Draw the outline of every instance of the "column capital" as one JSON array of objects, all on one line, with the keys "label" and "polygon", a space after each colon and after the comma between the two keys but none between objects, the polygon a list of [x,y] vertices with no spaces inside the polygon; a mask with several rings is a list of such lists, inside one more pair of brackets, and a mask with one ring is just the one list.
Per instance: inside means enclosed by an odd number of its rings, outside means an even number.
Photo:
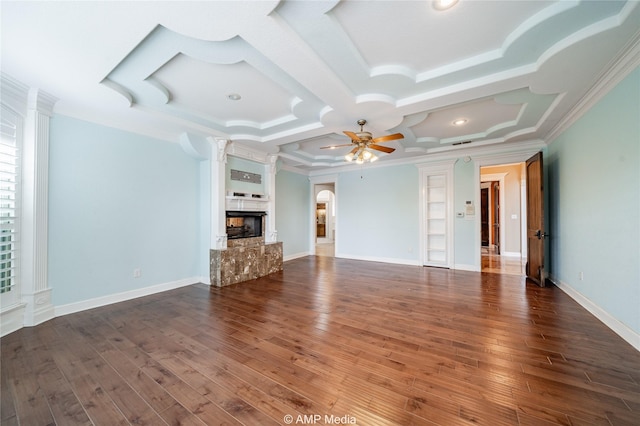
[{"label": "column capital", "polygon": [[268,154],[267,157],[268,172],[275,175],[277,172],[277,161],[279,157],[278,154]]},{"label": "column capital", "polygon": [[208,137],[209,140],[212,144],[215,150],[215,156],[211,159],[223,163],[227,163],[227,153],[230,146],[232,142],[230,139]]}]

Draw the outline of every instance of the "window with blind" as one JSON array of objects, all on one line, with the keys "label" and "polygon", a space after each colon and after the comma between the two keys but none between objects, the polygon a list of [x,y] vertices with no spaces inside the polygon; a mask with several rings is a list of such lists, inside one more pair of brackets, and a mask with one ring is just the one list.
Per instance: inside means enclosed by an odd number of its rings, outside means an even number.
[{"label": "window with blind", "polygon": [[0,133],[0,303],[2,307],[18,302],[20,298],[17,275],[18,232],[19,228],[18,219],[18,212],[19,156],[20,116],[3,106],[0,115],[1,120]]}]

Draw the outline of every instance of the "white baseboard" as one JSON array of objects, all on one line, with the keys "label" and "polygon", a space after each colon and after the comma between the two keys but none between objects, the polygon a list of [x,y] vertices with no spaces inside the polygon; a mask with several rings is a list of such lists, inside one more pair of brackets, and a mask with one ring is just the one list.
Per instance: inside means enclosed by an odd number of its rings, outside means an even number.
[{"label": "white baseboard", "polygon": [[640,351],[640,334],[636,332],[624,324],[607,312],[583,295],[573,287],[550,275],[550,280],[560,289],[568,295],[613,331],[630,344],[637,350]]},{"label": "white baseboard", "polygon": [[308,252],[303,252],[294,254],[292,255],[284,256],[283,259],[284,262],[292,260],[303,257],[309,256],[310,254],[310,252],[306,251]]},{"label": "white baseboard", "polygon": [[355,260],[362,260],[366,261],[386,263],[406,265],[413,266],[420,266],[420,262],[418,260],[404,259],[393,258],[379,257],[375,257],[352,255],[340,253],[336,253],[335,257]]},{"label": "white baseboard", "polygon": [[11,333],[18,330],[23,327],[26,304],[21,303],[9,307],[4,309],[0,313],[0,338]]},{"label": "white baseboard", "polygon": [[316,244],[327,244],[334,243],[334,240],[333,240],[329,238],[325,238],[321,237],[316,239]]},{"label": "white baseboard", "polygon": [[519,252],[504,252],[500,255],[507,257],[515,257],[519,258],[521,257],[521,253]]},{"label": "white baseboard", "polygon": [[54,318],[55,317],[54,306],[51,300],[51,295],[52,289],[47,289],[32,293],[22,293],[22,301],[26,303],[24,319],[24,326],[34,326]]},{"label": "white baseboard", "polygon": [[480,272],[481,268],[479,266],[471,264],[455,264],[453,268],[453,269],[460,270],[476,272]]},{"label": "white baseboard", "polygon": [[57,317],[94,308],[124,301],[140,297],[154,294],[186,286],[202,282],[199,277],[194,277],[132,290],[123,292],[72,303],[55,307],[55,316]]}]

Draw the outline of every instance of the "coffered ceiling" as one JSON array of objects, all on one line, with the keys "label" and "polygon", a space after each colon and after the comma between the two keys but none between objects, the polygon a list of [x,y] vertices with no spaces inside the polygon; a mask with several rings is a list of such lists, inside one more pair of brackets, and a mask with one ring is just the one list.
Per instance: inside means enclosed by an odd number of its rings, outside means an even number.
[{"label": "coffered ceiling", "polygon": [[409,160],[445,151],[500,144],[511,145],[546,139],[614,62],[639,40],[640,5],[638,1],[506,1],[459,0],[451,9],[439,11],[431,1],[233,1],[191,2],[2,2],[2,71],[28,85],[40,88],[58,98],[56,112],[178,143],[185,135],[195,139],[224,138],[257,152],[277,153],[284,163],[305,172],[345,165],[344,156],[351,148],[324,149],[320,147],[350,143],[343,130],[358,131],[357,119],[367,119],[364,130],[376,137],[400,131],[405,138],[384,144],[397,150],[391,154],[380,153],[380,161]]}]

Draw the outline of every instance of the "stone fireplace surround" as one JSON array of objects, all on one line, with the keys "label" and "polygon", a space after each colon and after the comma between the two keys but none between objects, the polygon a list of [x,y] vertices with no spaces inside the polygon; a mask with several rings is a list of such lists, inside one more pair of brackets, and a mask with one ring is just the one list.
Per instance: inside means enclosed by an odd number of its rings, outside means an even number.
[{"label": "stone fireplace surround", "polygon": [[[243,238],[228,238],[226,248],[210,249],[210,281],[212,286],[221,287],[254,279],[283,270],[283,251],[282,242],[275,242],[265,243],[265,227],[266,211],[262,216],[262,236]],[[257,200],[253,194],[249,194],[239,197],[235,194],[226,198],[227,216],[231,213],[236,214],[243,211],[248,212],[254,212],[265,200]]]},{"label": "stone fireplace surround", "polygon": [[229,240],[227,249],[223,250],[212,249],[210,255],[211,286],[221,287],[254,279],[283,270],[283,255],[282,242],[264,243],[264,236],[260,237],[244,238]]}]

